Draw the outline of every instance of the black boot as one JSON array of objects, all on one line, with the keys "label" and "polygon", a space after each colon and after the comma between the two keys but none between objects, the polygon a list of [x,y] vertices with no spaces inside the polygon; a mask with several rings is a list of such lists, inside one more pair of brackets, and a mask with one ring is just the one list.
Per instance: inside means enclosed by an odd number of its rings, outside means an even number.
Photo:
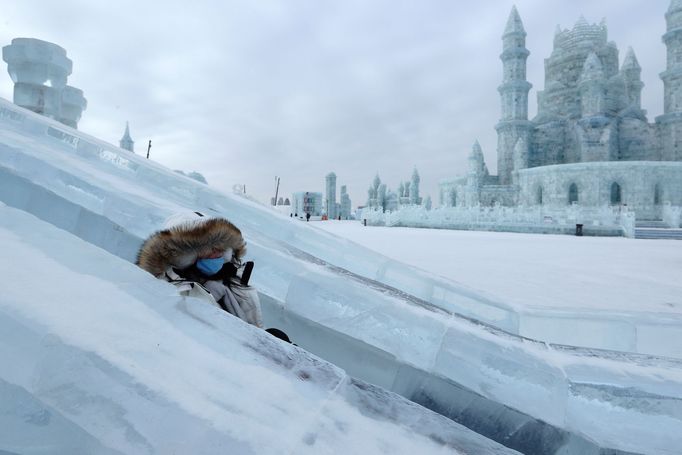
[{"label": "black boot", "polygon": [[276,328],[269,328],[265,331],[278,338],[289,343],[291,343],[291,342],[287,334],[281,330]]}]

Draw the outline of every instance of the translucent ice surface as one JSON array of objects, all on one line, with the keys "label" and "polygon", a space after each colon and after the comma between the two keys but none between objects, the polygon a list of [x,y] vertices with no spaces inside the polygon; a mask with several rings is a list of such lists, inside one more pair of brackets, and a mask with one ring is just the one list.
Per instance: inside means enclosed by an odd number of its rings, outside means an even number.
[{"label": "translucent ice surface", "polygon": [[[12,291],[0,300],[14,330],[33,344],[46,342],[54,354],[40,361],[28,355],[18,364],[16,378],[2,377],[4,381],[23,388],[77,423],[76,414],[84,412],[83,429],[104,445],[133,454],[164,444],[150,416],[169,409],[172,427],[192,428],[193,441],[205,440],[246,453],[282,449],[295,453],[324,452],[369,438],[370,452],[392,451],[401,439],[382,438],[400,427],[422,435],[404,447],[416,453],[453,447],[465,451],[464,438],[425,433],[423,422],[460,423],[493,440],[527,453],[608,453],[601,450],[669,454],[680,450],[674,438],[682,427],[682,361],[658,357],[551,345],[552,339],[532,340],[519,337],[520,316],[513,306],[483,296],[445,279],[438,279],[352,243],[277,214],[246,199],[222,193],[113,146],[3,102],[0,106],[0,202],[7,204],[0,219],[10,245],[28,243],[29,251],[16,250],[15,258],[33,255],[49,257],[44,273],[51,285],[37,297],[30,280],[36,276],[4,262]],[[179,300],[173,288],[136,269],[131,263],[141,242],[173,212],[190,209],[227,216],[244,231],[249,245],[249,257],[258,264],[252,280],[262,293],[266,323],[285,329],[301,348],[334,363],[336,367],[287,346],[281,347],[268,337],[214,310]],[[596,348],[637,348],[639,340],[621,341],[620,324],[605,324],[603,335],[595,336]],[[449,418],[421,417],[396,411],[413,407],[387,391],[396,392]],[[375,412],[392,416],[372,440],[373,423],[350,424],[372,420]],[[402,404],[376,406],[377,398],[391,395]],[[94,291],[104,299],[96,306],[86,304]],[[658,339],[649,332],[646,346],[657,349]],[[248,370],[252,383],[229,373]],[[150,406],[123,413],[126,406],[136,407],[138,399]],[[69,383],[69,371],[84,379],[76,385]],[[245,396],[262,398],[254,411]],[[657,319],[648,319],[635,328],[657,326]],[[608,414],[617,415],[619,426],[608,426]],[[69,295],[69,301],[53,305],[57,295]],[[206,372],[196,388],[195,371]],[[110,384],[105,391],[93,389],[99,382]],[[241,416],[235,429],[227,416]],[[13,352],[7,344],[0,351],[11,358]],[[116,430],[102,434],[101,427],[111,424]],[[87,249],[88,260],[73,252]],[[32,225],[21,211],[35,215]],[[380,390],[361,382],[366,380],[387,390]],[[498,447],[485,438],[471,439]],[[275,381],[282,388],[267,389]]]},{"label": "translucent ice surface", "polygon": [[514,452],[396,394],[347,376],[343,370],[199,301],[181,299],[168,284],[152,279],[137,267],[25,213],[0,204],[0,245],[12,260],[0,263],[0,271],[9,283],[0,297],[0,364],[6,366],[0,370],[0,452],[23,454],[82,454],[255,453],[429,453],[510,454]]}]

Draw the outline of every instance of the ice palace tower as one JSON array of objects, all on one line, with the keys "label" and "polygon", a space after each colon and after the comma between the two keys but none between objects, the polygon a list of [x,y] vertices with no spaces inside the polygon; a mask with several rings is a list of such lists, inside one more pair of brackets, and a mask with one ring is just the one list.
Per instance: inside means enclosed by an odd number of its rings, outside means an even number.
[{"label": "ice palace tower", "polygon": [[538,114],[530,121],[528,114],[528,95],[532,85],[526,77],[527,59],[530,53],[526,46],[526,32],[517,9],[513,7],[502,36],[502,52],[503,80],[498,89],[501,100],[501,118],[495,127],[498,135],[497,158],[498,175],[489,175],[480,145],[476,142],[470,155],[467,176],[443,181],[440,185],[441,204],[451,206],[501,205],[510,206],[567,206],[574,203],[586,206],[627,205],[639,219],[660,219],[663,204],[682,205],[682,57],[682,0],[673,0],[666,14],[667,30],[662,39],[668,50],[666,70],[661,74],[665,89],[665,112],[650,124],[641,105],[641,68],[633,50],[629,47],[621,66],[617,44],[609,41],[606,23],[590,24],[582,16],[572,29],[557,28],[550,57],[545,60],[545,89],[538,92]]}]

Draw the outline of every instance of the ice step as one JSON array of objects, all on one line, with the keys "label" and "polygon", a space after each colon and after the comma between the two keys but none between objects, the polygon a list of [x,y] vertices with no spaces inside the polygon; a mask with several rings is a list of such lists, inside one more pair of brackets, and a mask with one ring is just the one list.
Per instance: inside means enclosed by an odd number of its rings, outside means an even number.
[{"label": "ice step", "polygon": [[652,228],[665,229],[670,227],[663,221],[661,220],[639,220],[637,221],[636,222],[636,228]]},{"label": "ice step", "polygon": [[682,240],[682,229],[674,229],[652,228],[635,228],[635,239],[667,239]]}]

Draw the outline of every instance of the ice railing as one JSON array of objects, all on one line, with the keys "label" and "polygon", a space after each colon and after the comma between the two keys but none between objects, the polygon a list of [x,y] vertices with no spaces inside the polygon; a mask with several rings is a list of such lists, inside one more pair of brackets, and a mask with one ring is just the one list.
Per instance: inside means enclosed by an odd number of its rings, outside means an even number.
[{"label": "ice railing", "polygon": [[[25,210],[120,256],[132,261],[142,239],[161,226],[165,218],[178,209],[204,210],[229,216],[246,233],[250,252],[259,261],[259,277],[277,299],[285,299],[296,280],[297,272],[287,261],[281,261],[270,245],[277,243],[407,294],[452,313],[476,320],[508,332],[549,342],[682,358],[682,345],[658,343],[662,336],[682,336],[682,317],[646,313],[629,313],[623,314],[528,310],[472,290],[456,283],[393,260],[351,242],[291,220],[253,202],[217,191],[144,158],[0,100],[0,118],[4,118],[1,131],[8,143],[0,154],[0,199],[9,205]],[[101,229],[87,229],[93,223],[100,223]],[[584,335],[586,331],[593,334],[587,342]],[[74,173],[74,164],[83,169]],[[266,278],[265,267],[273,274]]]},{"label": "ice railing", "polygon": [[380,210],[364,210],[361,217],[370,225],[417,227],[433,228],[482,227],[489,225],[515,227],[531,226],[542,227],[575,227],[576,223],[588,227],[622,229],[626,237],[634,237],[635,215],[625,207],[616,206],[588,207],[573,204],[564,208],[534,207],[505,207],[501,206],[487,207],[476,206],[470,207],[446,207],[428,210],[421,206],[406,206],[394,211],[384,213]]}]

